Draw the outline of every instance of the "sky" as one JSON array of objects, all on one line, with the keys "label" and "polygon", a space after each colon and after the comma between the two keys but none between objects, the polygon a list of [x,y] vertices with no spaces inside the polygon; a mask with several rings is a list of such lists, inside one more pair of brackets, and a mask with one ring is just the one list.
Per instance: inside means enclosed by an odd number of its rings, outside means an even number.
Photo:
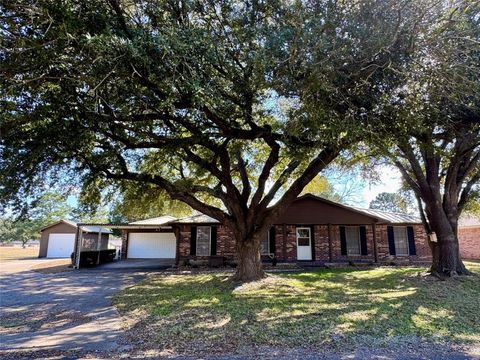
[{"label": "sky", "polygon": [[364,181],[363,194],[363,202],[359,205],[363,207],[368,207],[370,203],[379,193],[386,192],[396,192],[400,189],[402,184],[400,172],[396,168],[384,166],[379,170],[381,182],[376,184],[369,183]]},{"label": "sky", "polygon": [[371,201],[379,194],[383,192],[397,192],[401,187],[402,181],[400,172],[394,167],[383,165],[379,165],[376,170],[380,180],[376,182],[364,178],[359,174],[343,174],[344,180],[340,182],[335,179],[335,174],[333,174],[333,178],[327,177],[337,193],[342,194],[345,192],[347,187],[353,185],[354,191],[354,195],[347,196],[344,200],[346,204],[366,208],[368,208]]}]

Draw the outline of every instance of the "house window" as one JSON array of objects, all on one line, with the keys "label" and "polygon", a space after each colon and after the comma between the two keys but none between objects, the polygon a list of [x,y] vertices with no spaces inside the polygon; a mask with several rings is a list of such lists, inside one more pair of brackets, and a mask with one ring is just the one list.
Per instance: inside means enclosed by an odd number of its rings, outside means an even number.
[{"label": "house window", "polygon": [[394,227],[394,237],[395,249],[396,255],[405,256],[409,255],[408,248],[408,240],[406,227],[402,226],[398,227]]},{"label": "house window", "polygon": [[359,227],[355,226],[347,226],[345,229],[346,240],[347,248],[347,255],[360,255],[360,240]]},{"label": "house window", "polygon": [[267,234],[264,237],[261,242],[261,253],[262,255],[266,255],[270,254],[270,233],[268,230]]},{"label": "house window", "polygon": [[310,228],[303,227],[301,228],[297,228],[297,242],[298,246],[310,246]]},{"label": "house window", "polygon": [[210,254],[211,240],[211,227],[207,226],[199,226],[197,228],[196,251],[196,255],[201,256],[209,256]]}]

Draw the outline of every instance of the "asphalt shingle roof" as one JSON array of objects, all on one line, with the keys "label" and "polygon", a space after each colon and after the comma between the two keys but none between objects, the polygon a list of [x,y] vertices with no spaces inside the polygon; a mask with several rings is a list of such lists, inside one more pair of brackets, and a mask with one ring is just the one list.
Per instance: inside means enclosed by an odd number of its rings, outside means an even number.
[{"label": "asphalt shingle roof", "polygon": [[129,223],[131,225],[165,225],[173,221],[178,219],[172,216],[166,215],[164,216],[163,216],[152,218],[142,220]]},{"label": "asphalt shingle roof", "polygon": [[219,221],[211,217],[204,214],[198,214],[183,218],[170,222],[173,223],[220,223]]}]

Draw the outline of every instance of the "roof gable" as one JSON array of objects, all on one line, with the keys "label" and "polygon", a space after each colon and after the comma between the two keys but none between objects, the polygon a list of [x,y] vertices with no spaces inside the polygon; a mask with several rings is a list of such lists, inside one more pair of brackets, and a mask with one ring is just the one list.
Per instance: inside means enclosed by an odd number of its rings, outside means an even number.
[{"label": "roof gable", "polygon": [[60,220],[55,222],[47,225],[40,229],[40,232],[57,225],[63,223],[72,227],[76,228],[77,226],[78,225],[74,222],[69,220],[63,219]]},{"label": "roof gable", "polygon": [[378,218],[347,206],[330,201],[311,194],[307,194],[299,197],[295,200],[292,203],[280,218],[275,222],[279,224],[285,223],[286,224],[337,224],[348,225],[371,224],[378,222]]}]

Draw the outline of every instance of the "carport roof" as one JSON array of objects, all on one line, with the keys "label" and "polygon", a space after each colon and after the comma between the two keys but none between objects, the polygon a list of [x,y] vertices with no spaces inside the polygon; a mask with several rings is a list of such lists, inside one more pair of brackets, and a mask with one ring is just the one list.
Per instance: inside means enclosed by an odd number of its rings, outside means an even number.
[{"label": "carport roof", "polygon": [[[170,228],[169,223],[176,219],[175,217],[167,215],[163,216],[136,221],[128,223],[116,223],[94,224],[98,227],[108,228],[115,229],[147,229],[166,228]],[[92,224],[86,223],[84,224],[78,224],[84,229],[95,226]]]},{"label": "carport roof", "polygon": [[111,231],[103,227],[96,225],[82,225],[81,223],[77,223],[73,221],[65,219],[63,219],[48,225],[42,228],[40,231],[42,231],[46,229],[59,224],[63,222],[76,228],[79,224],[82,227],[83,231],[90,233],[99,233],[100,231],[103,233],[111,233]]}]

